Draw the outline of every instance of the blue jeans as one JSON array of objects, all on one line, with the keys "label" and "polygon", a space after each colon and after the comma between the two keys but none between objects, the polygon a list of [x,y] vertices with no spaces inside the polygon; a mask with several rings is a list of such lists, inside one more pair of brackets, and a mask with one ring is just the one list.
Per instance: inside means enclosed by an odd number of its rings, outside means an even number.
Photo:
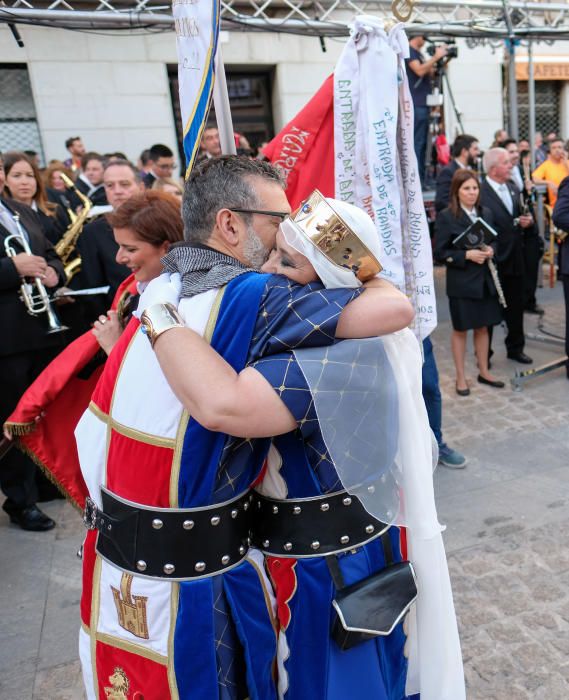
[{"label": "blue jeans", "polygon": [[418,163],[418,167],[421,183],[424,182],[426,172],[426,154],[428,133],[430,108],[426,106],[415,107],[414,114],[414,147]]},{"label": "blue jeans", "polygon": [[442,400],[439,385],[439,377],[431,339],[428,337],[423,340],[424,362],[422,369],[422,391],[430,426],[440,447],[443,444],[442,433]]}]

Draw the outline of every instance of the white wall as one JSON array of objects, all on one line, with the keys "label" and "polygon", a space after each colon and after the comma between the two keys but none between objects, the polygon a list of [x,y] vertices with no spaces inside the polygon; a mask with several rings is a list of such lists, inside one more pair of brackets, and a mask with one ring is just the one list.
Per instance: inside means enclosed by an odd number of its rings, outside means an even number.
[{"label": "white wall", "polygon": [[87,148],[101,152],[118,150],[135,160],[143,149],[155,142],[163,142],[175,149],[176,141],[166,63],[177,63],[174,35],[110,37],[34,27],[19,27],[25,46],[22,50],[17,47],[8,29],[0,26],[0,62],[19,62],[28,64],[36,111],[46,159],[68,157],[64,143],[69,136],[81,135]]},{"label": "white wall", "polygon": [[[473,49],[468,48],[463,40],[458,42],[459,53],[458,58],[451,61],[448,67],[448,76],[455,101],[462,113],[462,120],[465,132],[478,137],[483,150],[487,149],[493,141],[494,132],[503,127],[502,81],[502,64],[503,52],[499,49],[493,54],[490,48],[480,47]],[[452,130],[446,132],[451,143],[456,132]],[[445,114],[450,115],[450,106],[445,104]]]}]

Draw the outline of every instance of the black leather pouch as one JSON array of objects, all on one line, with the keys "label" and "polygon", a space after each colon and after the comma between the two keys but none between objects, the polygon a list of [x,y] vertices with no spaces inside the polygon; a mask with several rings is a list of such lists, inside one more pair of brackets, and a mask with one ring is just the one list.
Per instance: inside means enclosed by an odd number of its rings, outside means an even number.
[{"label": "black leather pouch", "polygon": [[[416,577],[412,564],[407,561],[389,564],[382,570],[363,580],[348,586],[338,585],[340,574],[336,561],[330,568],[338,590],[333,605],[337,613],[332,630],[332,637],[342,650],[347,650],[360,643],[377,637],[389,635],[404,616],[417,597]],[[388,553],[386,550],[386,561],[392,561],[390,543]],[[386,542],[384,538],[384,552],[386,549]]]}]

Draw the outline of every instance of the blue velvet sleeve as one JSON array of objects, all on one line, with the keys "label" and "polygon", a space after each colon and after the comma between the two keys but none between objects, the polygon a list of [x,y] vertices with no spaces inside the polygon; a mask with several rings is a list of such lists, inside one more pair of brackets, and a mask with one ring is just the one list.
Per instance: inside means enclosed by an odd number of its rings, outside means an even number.
[{"label": "blue velvet sleeve", "polygon": [[321,283],[316,282],[303,286],[294,283],[280,275],[268,275],[266,287],[260,303],[259,312],[250,349],[250,361],[265,356],[284,352],[300,347],[328,346],[335,342],[336,329],[341,312],[345,306],[362,292],[364,288],[350,289],[325,289]]},{"label": "blue velvet sleeve", "polygon": [[306,382],[303,374],[293,354],[289,352],[262,358],[250,365],[264,376],[278,394],[298,423],[298,427],[305,439],[312,435],[314,430],[318,428],[318,422],[311,393]]}]

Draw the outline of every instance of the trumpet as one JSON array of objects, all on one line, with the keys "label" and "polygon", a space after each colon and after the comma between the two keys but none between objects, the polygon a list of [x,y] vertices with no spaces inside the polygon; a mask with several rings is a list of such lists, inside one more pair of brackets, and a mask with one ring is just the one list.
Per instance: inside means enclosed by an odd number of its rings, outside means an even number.
[{"label": "trumpet", "polygon": [[[23,277],[20,289],[20,297],[30,315],[38,316],[44,313],[47,315],[49,329],[46,333],[50,334],[64,331],[68,328],[62,324],[54,310],[46,289],[44,285],[39,277],[35,277],[33,282],[28,282]],[[18,234],[12,234],[5,238],[4,242],[5,252],[8,257],[15,257],[19,252],[12,246],[12,241],[17,242],[26,254],[33,255],[32,251],[21,227],[19,221],[19,214],[14,214],[13,218],[18,230]]]}]

